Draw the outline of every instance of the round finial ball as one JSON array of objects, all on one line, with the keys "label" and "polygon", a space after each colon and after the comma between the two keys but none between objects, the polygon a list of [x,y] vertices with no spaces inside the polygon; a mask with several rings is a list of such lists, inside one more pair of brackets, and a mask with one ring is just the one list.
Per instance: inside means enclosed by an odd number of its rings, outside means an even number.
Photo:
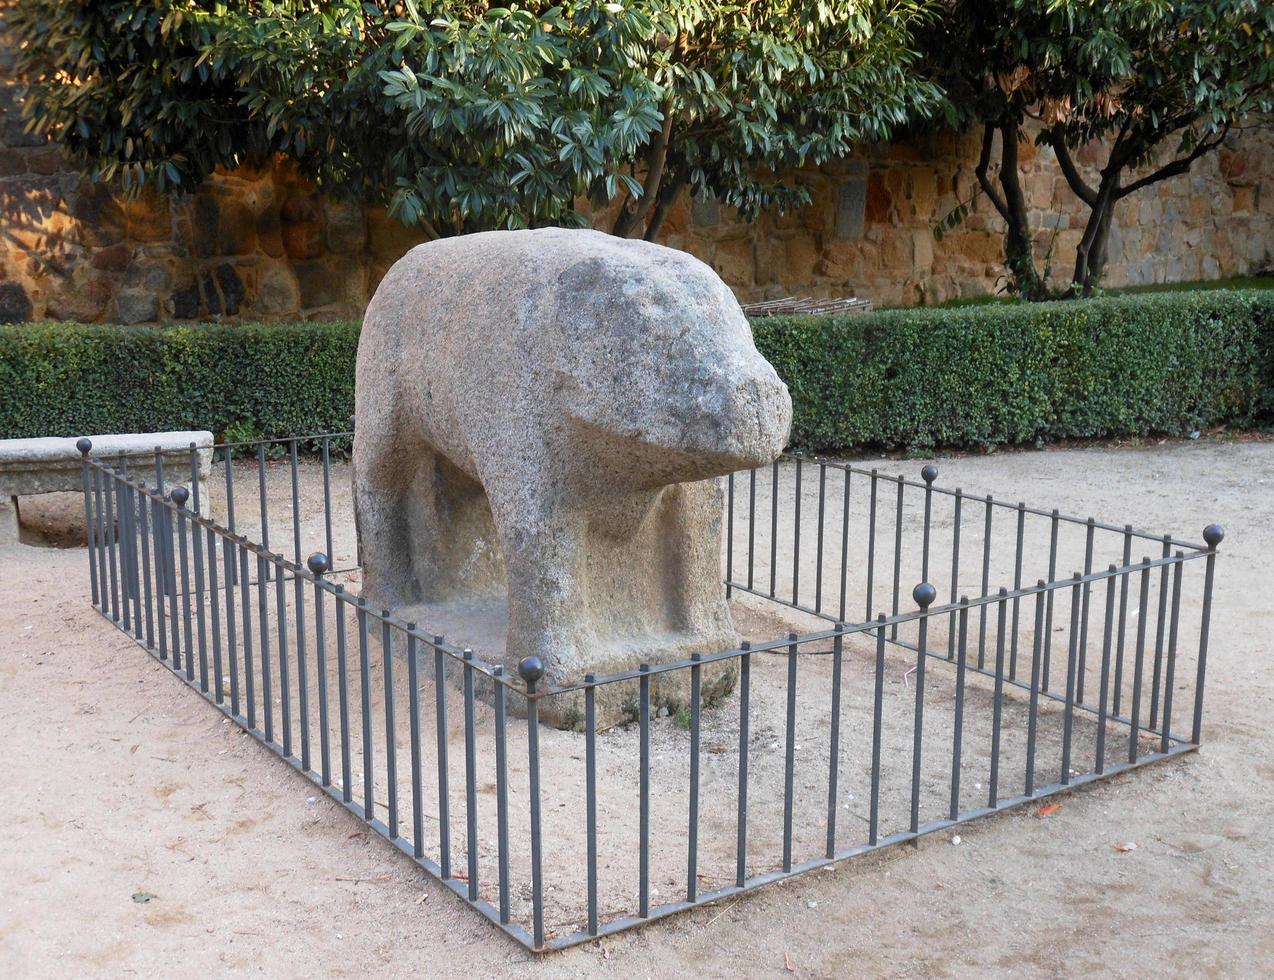
[{"label": "round finial ball", "polygon": [[921,475],[926,484],[932,484],[936,479],[938,475],[938,470],[936,466],[932,464],[926,464],[921,471]]},{"label": "round finial ball", "polygon": [[184,507],[188,501],[189,495],[189,490],[183,486],[176,486],[171,493],[171,498],[178,507]]},{"label": "round finial ball", "polygon": [[936,588],[932,585],[926,582],[922,582],[913,589],[913,600],[922,608],[926,608],[932,604],[935,600],[937,595]]},{"label": "round finial ball", "polygon": [[1224,539],[1225,533],[1222,526],[1214,523],[1209,525],[1204,529],[1203,534],[1204,540],[1210,547],[1215,548]]},{"label": "round finial ball", "polygon": [[80,454],[84,456],[88,455],[92,448],[92,441],[86,437],[82,437],[76,441],[76,447]]},{"label": "round finial ball", "polygon": [[317,577],[321,577],[330,567],[329,560],[325,554],[316,552],[310,555],[307,561],[307,566],[311,573]]},{"label": "round finial ball", "polygon": [[519,663],[518,670],[520,675],[526,683],[530,684],[539,680],[544,675],[544,665],[542,661],[539,657],[531,656],[522,659]]}]

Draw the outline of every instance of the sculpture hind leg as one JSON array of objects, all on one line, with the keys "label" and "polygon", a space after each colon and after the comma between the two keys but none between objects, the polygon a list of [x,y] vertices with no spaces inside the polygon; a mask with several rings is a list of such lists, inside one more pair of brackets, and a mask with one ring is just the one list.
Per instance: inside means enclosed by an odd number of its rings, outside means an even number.
[{"label": "sculpture hind leg", "polygon": [[353,457],[353,490],[356,530],[363,577],[361,593],[376,607],[396,607],[416,603],[422,600],[420,584],[413,569],[409,507],[409,497],[414,474],[412,467],[404,465],[404,447],[396,432],[381,426],[360,426],[355,433]]}]

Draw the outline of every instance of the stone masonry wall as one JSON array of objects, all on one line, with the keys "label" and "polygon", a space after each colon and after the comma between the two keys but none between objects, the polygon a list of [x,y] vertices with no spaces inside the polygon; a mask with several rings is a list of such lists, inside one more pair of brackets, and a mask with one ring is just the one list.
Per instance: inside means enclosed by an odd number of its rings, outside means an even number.
[{"label": "stone masonry wall", "polygon": [[[299,178],[287,161],[216,174],[195,194],[169,199],[153,195],[130,199],[67,171],[58,148],[23,134],[10,54],[0,47],[0,323],[44,318],[129,323],[226,317],[264,320],[359,317],[383,272],[420,237],[376,210],[328,200]],[[867,297],[878,305],[926,303],[997,290],[1002,286],[1002,223],[984,198],[959,228],[935,242],[932,226],[973,191],[978,137],[941,134],[910,143],[866,148],[858,157],[796,175],[812,189],[812,207],[747,223],[713,201],[684,201],[667,219],[663,240],[710,263],[745,301],[794,295]],[[1274,130],[1265,124],[1234,133],[1221,151],[1197,163],[1191,173],[1140,192],[1121,203],[1114,223],[1106,285],[1157,283],[1249,273],[1270,266],[1274,249]],[[1047,151],[1024,145],[1024,183],[1040,257],[1052,252],[1054,277],[1066,282],[1085,216]],[[1079,156],[1090,167],[1101,158],[1097,147]]]}]

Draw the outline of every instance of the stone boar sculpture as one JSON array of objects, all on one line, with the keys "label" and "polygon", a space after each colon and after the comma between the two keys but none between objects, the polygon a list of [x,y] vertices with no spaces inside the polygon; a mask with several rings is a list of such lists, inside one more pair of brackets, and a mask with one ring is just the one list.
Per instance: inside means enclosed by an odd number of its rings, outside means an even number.
[{"label": "stone boar sculpture", "polygon": [[737,645],[724,593],[722,570],[723,489],[717,476],[771,462],[787,444],[792,408],[787,388],[754,346],[750,327],[731,291],[709,267],[682,251],[585,230],[542,229],[477,234],[425,243],[411,250],[386,273],[366,312],[357,358],[354,493],[366,597],[375,605],[398,608],[471,601],[507,590],[507,635],[504,649],[479,653],[510,665],[529,655],[541,658],[550,684]]}]

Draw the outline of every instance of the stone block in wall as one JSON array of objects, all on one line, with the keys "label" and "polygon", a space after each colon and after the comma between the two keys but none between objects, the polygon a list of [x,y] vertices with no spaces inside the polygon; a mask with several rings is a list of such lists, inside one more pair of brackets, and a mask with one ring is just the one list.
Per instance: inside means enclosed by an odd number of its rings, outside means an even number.
[{"label": "stone block in wall", "polygon": [[286,263],[279,262],[270,264],[260,271],[253,313],[265,316],[287,316],[297,313],[301,307],[300,293],[296,278],[291,269]]},{"label": "stone block in wall", "polygon": [[321,261],[294,262],[293,269],[299,289],[301,308],[308,310],[334,305],[343,299],[342,276],[338,270]]},{"label": "stone block in wall", "polygon": [[866,191],[866,197],[864,207],[864,218],[866,224],[882,224],[890,221],[893,202],[892,197],[886,185],[885,176],[879,170],[875,170],[868,176]]},{"label": "stone block in wall", "polygon": [[147,289],[122,289],[115,295],[115,319],[122,324],[135,324],[157,319],[159,311],[158,295]]},{"label": "stone block in wall", "polygon": [[343,202],[328,203],[326,211],[326,238],[327,248],[332,252],[338,254],[347,254],[362,251],[366,241],[367,233],[366,221],[362,209],[355,205]]},{"label": "stone block in wall", "polygon": [[125,216],[122,208],[109,188],[101,183],[83,180],[69,210],[77,224],[79,241],[86,246],[108,246],[120,242],[125,236]]},{"label": "stone block in wall", "polygon": [[719,242],[711,263],[712,267],[731,288],[751,288],[755,281],[755,266],[752,241],[747,239],[740,239]]},{"label": "stone block in wall", "polygon": [[108,308],[113,310],[114,286],[109,278],[93,278],[82,283],[73,280],[60,282],[50,290],[45,302],[44,317],[53,320],[71,320],[81,322],[95,322],[104,316]]},{"label": "stone block in wall", "polygon": [[840,239],[854,239],[862,237],[865,228],[866,180],[852,177],[842,182],[838,188],[836,214],[836,237]]},{"label": "stone block in wall", "polygon": [[284,251],[290,259],[318,259],[323,253],[323,216],[318,195],[312,190],[294,187],[284,199],[280,212],[282,242]]},{"label": "stone block in wall", "polygon": [[936,172],[930,167],[921,166],[911,169],[909,184],[910,200],[914,217],[923,220],[933,220],[936,216],[938,193],[938,181]]},{"label": "stone block in wall", "polygon": [[926,273],[932,268],[934,259],[933,247],[934,241],[932,232],[927,230],[913,232],[912,236],[913,244],[913,267],[918,271]]},{"label": "stone block in wall", "polygon": [[367,215],[368,247],[373,257],[382,262],[394,262],[415,245],[427,239],[425,233],[419,229],[409,228],[389,217],[385,208],[371,209]]}]

